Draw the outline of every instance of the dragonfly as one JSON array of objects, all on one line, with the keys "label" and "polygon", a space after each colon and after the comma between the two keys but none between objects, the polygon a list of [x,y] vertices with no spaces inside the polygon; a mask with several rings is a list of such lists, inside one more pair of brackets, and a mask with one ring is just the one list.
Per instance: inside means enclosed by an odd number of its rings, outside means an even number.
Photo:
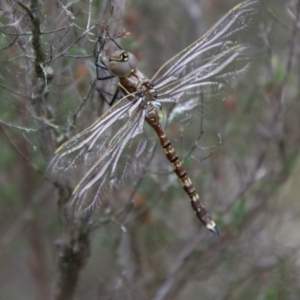
[{"label": "dragonfly", "polygon": [[205,227],[215,234],[219,235],[219,229],[204,206],[196,190],[167,134],[167,128],[170,124],[184,119],[189,122],[196,122],[195,117],[201,109],[201,101],[208,102],[214,98],[223,99],[228,92],[236,87],[237,83],[244,77],[250,67],[255,49],[251,44],[239,42],[253,22],[254,16],[257,15],[259,0],[248,0],[237,5],[232,9],[203,36],[169,60],[158,70],[151,80],[137,69],[137,60],[133,54],[121,49],[117,50],[108,57],[107,68],[111,76],[118,79],[118,86],[125,96],[114,104],[106,113],[90,126],[61,145],[56,151],[54,156],[49,165],[49,169],[55,176],[64,178],[74,175],[78,175],[78,181],[74,183],[75,187],[68,204],[69,216],[76,217],[102,207],[111,200],[123,189],[137,180],[145,171],[151,160],[157,145],[162,148],[166,157],[180,181],[184,190],[187,195],[196,216]]}]

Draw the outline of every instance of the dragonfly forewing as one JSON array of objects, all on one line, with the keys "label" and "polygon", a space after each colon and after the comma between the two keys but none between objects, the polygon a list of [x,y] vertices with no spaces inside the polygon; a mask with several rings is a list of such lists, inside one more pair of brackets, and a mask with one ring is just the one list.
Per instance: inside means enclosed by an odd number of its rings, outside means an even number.
[{"label": "dragonfly forewing", "polygon": [[250,45],[237,45],[222,52],[215,56],[207,63],[197,68],[178,79],[171,81],[166,85],[157,88],[158,98],[160,102],[166,102],[181,103],[189,100],[185,95],[195,96],[193,95],[203,95],[206,102],[212,98],[219,98],[225,95],[231,90],[236,87],[237,83],[243,78],[249,69],[251,60],[255,49]]}]

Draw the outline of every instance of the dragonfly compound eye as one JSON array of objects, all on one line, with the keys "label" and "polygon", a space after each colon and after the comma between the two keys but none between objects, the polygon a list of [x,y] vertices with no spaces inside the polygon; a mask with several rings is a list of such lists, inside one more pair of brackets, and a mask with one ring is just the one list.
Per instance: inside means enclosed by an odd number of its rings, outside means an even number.
[{"label": "dragonfly compound eye", "polygon": [[128,76],[131,72],[135,70],[137,65],[137,60],[133,54],[125,51],[123,50],[119,50],[115,52],[110,56],[109,61],[108,67],[111,74],[118,77],[124,77]]}]

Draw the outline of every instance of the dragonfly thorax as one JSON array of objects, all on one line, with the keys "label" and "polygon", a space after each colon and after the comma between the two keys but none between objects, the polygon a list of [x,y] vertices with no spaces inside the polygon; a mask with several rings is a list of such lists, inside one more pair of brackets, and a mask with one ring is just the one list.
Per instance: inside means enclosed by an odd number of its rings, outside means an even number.
[{"label": "dragonfly thorax", "polygon": [[135,70],[137,65],[137,60],[135,56],[131,53],[123,50],[119,50],[115,52],[110,56],[109,61],[108,68],[111,74],[118,77],[124,77],[129,76],[131,72]]}]

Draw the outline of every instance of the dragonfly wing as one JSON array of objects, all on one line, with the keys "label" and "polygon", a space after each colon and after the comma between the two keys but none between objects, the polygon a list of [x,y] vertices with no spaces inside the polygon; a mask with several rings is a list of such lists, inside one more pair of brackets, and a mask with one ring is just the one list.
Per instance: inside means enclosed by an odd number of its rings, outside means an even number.
[{"label": "dragonfly wing", "polygon": [[164,110],[166,111],[165,117],[166,129],[167,134],[179,153],[180,157],[185,157],[184,153],[180,154],[180,149],[184,152],[189,152],[188,147],[194,147],[196,138],[198,139],[201,135],[203,114],[207,115],[210,110],[212,100],[223,100],[228,93],[232,90],[245,75],[250,67],[251,61],[255,52],[255,47],[250,44],[243,41],[247,36],[245,32],[254,21],[254,17],[258,11],[259,0],[246,1],[235,7],[230,11],[214,26],[202,37],[168,61],[154,76],[152,79],[158,95],[157,100],[163,103]]},{"label": "dragonfly wing", "polygon": [[83,213],[88,212],[102,205],[105,206],[114,200],[114,192],[123,188],[128,182],[133,185],[143,171],[145,166],[150,160],[157,139],[148,125],[144,123],[145,117],[145,111],[140,108],[140,99],[130,103],[127,98],[123,98],[114,106],[101,118],[88,128],[74,137],[58,148],[57,153],[52,160],[48,169],[53,178],[57,178],[61,180],[67,180],[72,187],[75,187],[69,203],[69,211],[71,216],[78,216]]},{"label": "dragonfly wing", "polygon": [[72,174],[76,173],[80,165],[84,165],[87,166],[103,154],[110,143],[111,136],[113,135],[112,125],[118,121],[122,124],[125,124],[129,117],[128,110],[132,105],[127,98],[123,98],[122,101],[110,109],[104,116],[100,118],[90,126],[64,143],[56,150],[56,154],[51,161],[48,168],[48,174],[54,175],[53,179],[57,179],[62,182],[64,178],[70,178]]},{"label": "dragonfly wing", "polygon": [[244,44],[231,47],[215,55],[206,63],[198,67],[176,80],[174,80],[161,88],[157,88],[158,101],[168,103],[170,103],[172,107],[177,104],[179,105],[182,111],[189,111],[201,104],[200,95],[204,100],[206,102],[212,98],[217,99],[223,99],[231,89],[235,88],[238,82],[242,79],[249,69],[254,50],[251,45]]}]

